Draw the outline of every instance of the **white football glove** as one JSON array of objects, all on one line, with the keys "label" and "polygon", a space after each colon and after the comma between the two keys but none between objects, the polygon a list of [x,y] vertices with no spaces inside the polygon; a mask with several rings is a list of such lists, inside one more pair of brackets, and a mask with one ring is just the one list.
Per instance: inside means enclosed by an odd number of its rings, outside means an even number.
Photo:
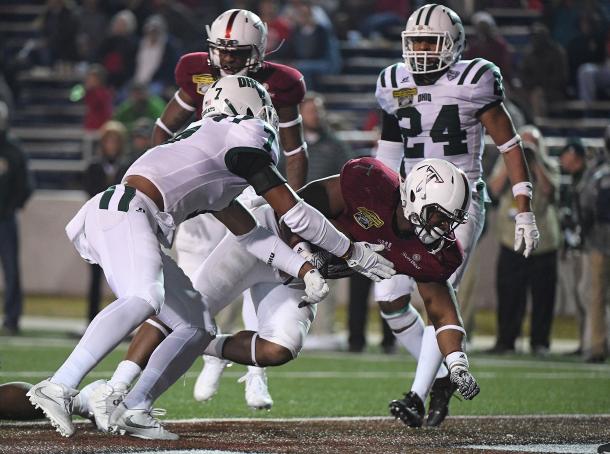
[{"label": "white football glove", "polygon": [[528,257],[538,246],[540,235],[539,230],[538,230],[533,212],[523,212],[517,214],[515,218],[516,225],[515,226],[515,237],[514,250],[517,252],[523,252],[524,257]]},{"label": "white football glove", "polygon": [[328,285],[325,280],[317,269],[312,269],[305,274],[303,278],[305,285],[306,296],[301,297],[302,303],[298,304],[300,308],[308,304],[316,304],[322,301],[328,294],[330,290]]},{"label": "white football glove", "polygon": [[470,400],[472,399],[481,391],[474,377],[469,371],[467,367],[460,365],[455,365],[451,368],[450,377],[450,381],[457,386],[458,390],[465,400]]},{"label": "white football glove", "polygon": [[346,260],[348,266],[372,280],[376,282],[389,278],[397,272],[394,269],[394,264],[376,252],[384,250],[384,246],[380,244],[373,244],[365,242],[357,242],[353,244],[353,250],[350,258]]}]

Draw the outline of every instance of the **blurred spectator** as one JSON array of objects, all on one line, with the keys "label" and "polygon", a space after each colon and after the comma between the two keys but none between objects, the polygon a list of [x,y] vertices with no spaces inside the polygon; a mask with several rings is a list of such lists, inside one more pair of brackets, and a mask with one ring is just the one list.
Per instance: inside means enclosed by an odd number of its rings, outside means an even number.
[{"label": "blurred spectator", "polygon": [[303,127],[305,139],[308,145],[309,163],[307,182],[333,175],[338,174],[345,163],[356,156],[345,143],[338,138],[329,126],[323,96],[310,90],[305,96],[300,108],[303,121]]},{"label": "blurred spectator", "polygon": [[91,63],[97,55],[100,44],[100,37],[105,35],[108,25],[108,18],[105,13],[100,7],[100,0],[84,0],[78,14],[78,23],[79,25],[77,38],[78,52],[81,59]]},{"label": "blurred spectator", "polygon": [[590,284],[590,273],[588,269],[589,263],[588,256],[583,249],[582,220],[582,212],[580,204],[579,195],[583,188],[585,182],[589,175],[585,149],[579,140],[570,139],[560,152],[560,162],[562,170],[571,177],[571,183],[563,191],[561,197],[562,208],[561,213],[561,226],[564,238],[563,264],[562,268],[566,269],[569,276],[574,276],[574,284],[571,288],[567,288],[567,297],[575,303],[579,322],[579,337],[580,341],[578,349],[573,353],[578,355],[583,354],[586,334],[585,323],[587,315],[587,302],[589,298]]},{"label": "blurred spectator", "polygon": [[584,2],[577,0],[558,0],[547,3],[545,6],[546,13],[549,17],[549,26],[551,29],[552,39],[560,45],[565,48],[568,44],[578,33],[578,24]]},{"label": "blurred spectator", "polygon": [[585,63],[578,68],[577,81],[579,99],[588,103],[601,98],[610,99],[610,32],[607,32],[605,46],[605,58],[599,63]]},{"label": "blurred spectator", "polygon": [[130,133],[130,142],[129,151],[125,161],[125,169],[127,169],[130,165],[150,148],[152,147],[152,133],[154,121],[148,118],[143,117],[136,120],[133,124]]},{"label": "blurred spectator", "polygon": [[534,116],[544,116],[549,103],[564,100],[566,92],[568,69],[565,52],[557,43],[553,42],[546,27],[539,23],[535,23],[532,28],[531,42],[524,54],[520,74],[520,79],[526,95],[525,105],[530,105]]},{"label": "blurred spectator", "polygon": [[291,23],[284,17],[279,15],[280,4],[278,0],[260,0],[258,7],[258,14],[262,21],[267,24],[268,31],[267,38],[267,44],[266,53],[272,52],[273,58],[283,58],[286,54],[288,50],[288,46],[284,45],[290,38],[292,31]]},{"label": "blurred spectator", "polygon": [[493,17],[488,13],[484,11],[479,11],[472,16],[471,20],[476,32],[474,36],[469,38],[467,42],[467,47],[464,58],[466,59],[483,58],[488,60],[497,65],[500,69],[504,80],[511,84],[512,80],[512,58],[510,46],[505,39],[500,33]]},{"label": "blurred spectator", "polygon": [[19,247],[18,226],[16,214],[25,204],[32,192],[32,186],[25,155],[18,144],[9,138],[9,112],[6,103],[0,101],[0,257],[4,278],[4,317],[2,335],[17,335],[19,331],[19,322],[22,311],[22,294],[19,261]]},{"label": "blurred spectator", "polygon": [[293,4],[295,13],[294,19],[296,25],[289,45],[296,60],[292,63],[303,75],[308,88],[315,89],[316,85],[316,78],[321,75],[336,74],[341,69],[341,60],[338,42],[331,29],[317,22],[314,16],[311,3],[307,0],[302,0]]},{"label": "blurred spectator", "polygon": [[143,35],[139,44],[136,56],[136,64],[134,78],[135,83],[143,85],[148,85],[151,93],[158,95],[162,94],[165,88],[174,84],[174,69],[180,56],[180,49],[176,42],[175,38],[168,33],[166,23],[162,16],[158,15],[154,15],[147,18],[143,30]]},{"label": "blurred spectator", "polygon": [[578,34],[569,42],[566,48],[570,71],[570,82],[571,86],[576,87],[576,76],[579,69],[584,63],[594,63],[599,64],[603,63],[606,55],[605,46],[605,32],[601,28],[601,20],[594,15],[582,13],[580,17]]},{"label": "blurred spectator", "polygon": [[152,5],[155,13],[161,15],[166,23],[169,34],[175,37],[179,40],[180,54],[201,51],[205,40],[205,33],[203,25],[206,22],[201,22],[195,12],[180,2],[169,0],[153,0]]},{"label": "blurred spectator", "polygon": [[[591,279],[590,299],[587,311],[587,323],[589,336],[585,343],[585,360],[589,362],[604,362],[608,355],[606,315],[606,309],[610,301],[608,292],[610,280],[610,162],[607,155],[602,154],[592,168],[590,173],[591,177],[584,180],[583,189],[579,196],[583,223],[583,234],[586,239],[585,246],[588,252],[589,268]],[[610,126],[607,126],[605,134],[606,153],[610,152]]]},{"label": "blurred spectator", "polygon": [[130,132],[136,121],[142,117],[154,120],[162,115],[165,105],[165,101],[159,96],[149,94],[147,87],[143,84],[135,83],[132,85],[127,99],[118,105],[113,116],[114,119],[121,122]]},{"label": "blurred spectator", "polygon": [[109,30],[100,45],[97,61],[101,63],[105,68],[108,74],[108,83],[117,90],[121,88],[125,83],[131,79],[134,73],[135,63],[135,57],[138,43],[135,33],[137,25],[135,16],[130,10],[122,10],[114,15],[111,21]]},{"label": "blurred spectator", "polygon": [[46,8],[38,20],[40,27],[42,42],[43,63],[50,66],[58,62],[74,62],[78,60],[78,54],[75,37],[77,35],[78,25],[76,14],[71,1],[67,0],[47,0]]},{"label": "blurred spectator", "polygon": [[95,64],[90,66],[85,77],[84,88],[85,89],[84,98],[86,108],[84,120],[84,128],[87,130],[97,130],[107,121],[111,118],[113,106],[113,92],[106,84],[106,71],[101,65]]},{"label": "blurred spectator", "polygon": [[560,230],[557,204],[560,175],[559,169],[555,162],[548,157],[543,137],[537,128],[531,126],[520,129],[526,159],[531,173],[533,188],[532,208],[541,231],[539,247],[527,258],[513,250],[514,236],[514,218],[517,213],[517,208],[511,188],[508,182],[508,173],[503,160],[498,160],[489,181],[489,188],[494,197],[499,200],[497,226],[500,243],[500,251],[497,266],[497,337],[495,347],[489,352],[498,353],[513,352],[515,348],[515,341],[520,336],[529,292],[532,299],[530,345],[533,354],[543,356],[549,353],[551,329],[554,313],[557,278],[557,254],[560,243]]},{"label": "blurred spectator", "polygon": [[[98,151],[89,164],[84,173],[83,184],[85,191],[92,197],[112,185],[120,183],[122,176],[127,169],[122,159],[127,147],[127,130],[119,121],[107,121],[100,130],[100,139]],[[90,282],[88,296],[88,318],[90,323],[100,310],[101,294],[102,270],[97,264],[90,264]]]}]

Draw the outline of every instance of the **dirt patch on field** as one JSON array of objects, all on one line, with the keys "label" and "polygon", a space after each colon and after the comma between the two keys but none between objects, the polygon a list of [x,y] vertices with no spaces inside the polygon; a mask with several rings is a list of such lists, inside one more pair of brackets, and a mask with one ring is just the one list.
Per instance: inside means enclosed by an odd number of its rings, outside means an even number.
[{"label": "dirt patch on field", "polygon": [[[335,453],[474,452],[508,452],[506,445],[566,445],[583,446],[600,445],[610,442],[610,416],[585,416],[565,418],[560,417],[456,418],[448,419],[440,429],[411,429],[392,419],[353,420],[275,421],[254,420],[242,421],[207,421],[187,423],[167,423],[167,427],[181,436],[180,440],[163,442],[142,440],[126,436],[114,436],[100,433],[90,424],[78,424],[76,434],[68,439],[59,436],[50,425],[0,425],[0,452],[14,454],[116,453],[181,450],[271,453]],[[473,449],[471,445],[478,445],[485,449]],[[586,452],[577,450],[564,452]],[[511,452],[521,452],[521,448]]]}]

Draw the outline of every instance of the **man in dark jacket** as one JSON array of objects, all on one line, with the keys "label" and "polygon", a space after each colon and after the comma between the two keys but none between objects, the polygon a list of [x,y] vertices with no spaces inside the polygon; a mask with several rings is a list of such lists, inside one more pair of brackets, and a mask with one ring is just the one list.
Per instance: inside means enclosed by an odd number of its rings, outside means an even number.
[{"label": "man in dark jacket", "polygon": [[22,208],[32,192],[32,186],[25,156],[19,145],[8,137],[8,106],[0,100],[0,256],[5,282],[4,319],[2,333],[6,335],[17,335],[19,331],[19,321],[22,310],[22,295],[19,264],[19,248],[18,229],[16,213]]}]

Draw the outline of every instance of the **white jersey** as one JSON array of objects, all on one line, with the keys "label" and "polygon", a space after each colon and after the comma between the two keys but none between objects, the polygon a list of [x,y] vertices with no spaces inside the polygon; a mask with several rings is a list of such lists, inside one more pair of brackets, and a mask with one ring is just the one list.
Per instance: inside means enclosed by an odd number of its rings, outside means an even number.
[{"label": "white jersey", "polygon": [[216,116],[202,119],[189,125],[183,132],[167,142],[149,150],[142,156],[127,170],[124,179],[130,175],[140,175],[151,181],[159,190],[163,198],[165,211],[173,217],[176,226],[191,217],[204,212],[222,210],[248,186],[247,180],[229,171],[227,164],[235,154],[243,152],[264,153],[269,155],[273,163],[277,163],[279,155],[278,142],[272,128],[261,119],[244,116],[229,117]]},{"label": "white jersey", "polygon": [[481,161],[484,148],[484,129],[479,120],[479,115],[489,108],[501,103],[504,97],[501,72],[494,64],[481,58],[471,60],[461,60],[450,67],[434,84],[418,86],[404,63],[398,63],[383,70],[378,77],[376,89],[376,98],[384,112],[397,117],[404,145],[404,170],[407,174],[417,162],[425,158],[438,158],[448,160],[466,173],[471,183],[476,183],[482,176],[482,166]]}]

